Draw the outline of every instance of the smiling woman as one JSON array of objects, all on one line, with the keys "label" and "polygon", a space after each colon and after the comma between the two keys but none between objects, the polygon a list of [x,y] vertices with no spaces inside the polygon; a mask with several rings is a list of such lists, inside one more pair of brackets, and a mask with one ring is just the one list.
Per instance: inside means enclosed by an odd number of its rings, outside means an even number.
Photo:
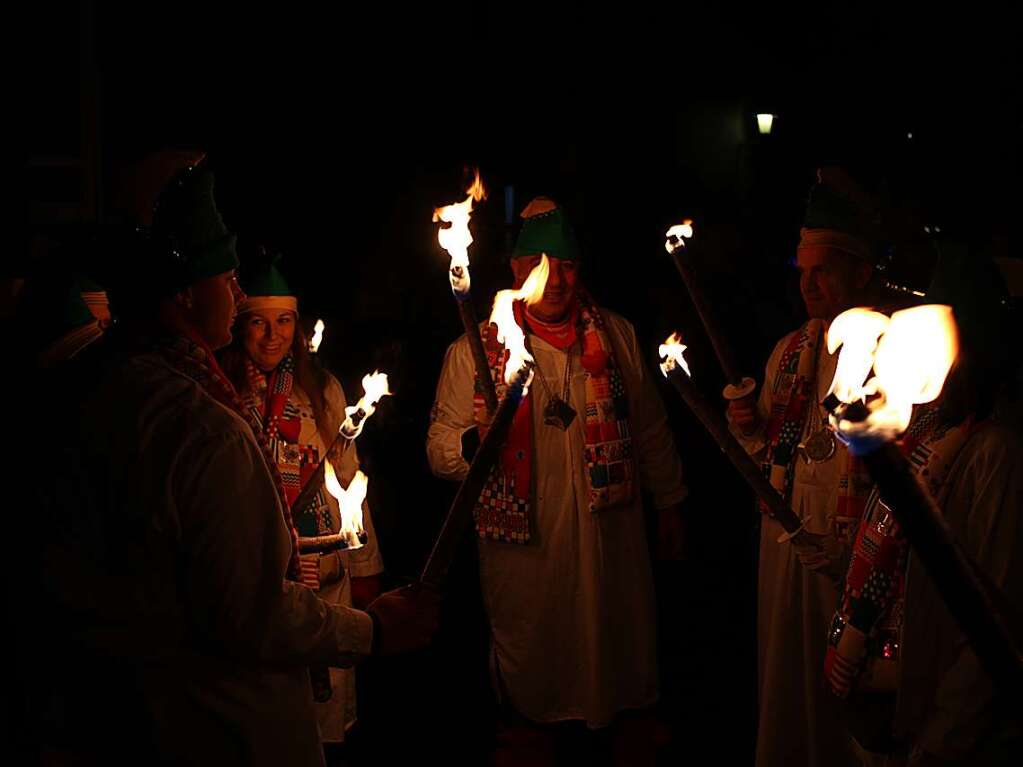
[{"label": "smiling woman", "polygon": [[[383,570],[369,509],[362,503],[362,526],[368,536],[363,546],[325,552],[316,545],[326,537],[336,536],[345,525],[336,496],[327,492],[318,468],[322,459],[329,458],[341,488],[349,487],[359,467],[355,448],[334,456],[329,449],[345,416],[346,398],[338,381],[313,361],[299,317],[299,300],[278,269],[280,258],[261,250],[244,260],[240,278],[248,297],[239,305],[233,344],[221,354],[221,364],[238,391],[247,411],[252,414],[264,433],[277,466],[284,480],[285,492],[298,533],[302,582],[316,591],[320,598],[332,604],[365,606],[378,591],[377,575]],[[350,669],[314,669],[313,680],[319,729],[323,742],[340,742],[355,719],[354,677]],[[312,491],[302,494],[304,486],[309,485]]]},{"label": "smiling woman", "polygon": [[251,310],[242,317],[240,324],[242,342],[246,351],[259,368],[264,372],[269,372],[276,368],[286,354],[292,349],[297,322],[296,311],[289,309],[264,308]]}]

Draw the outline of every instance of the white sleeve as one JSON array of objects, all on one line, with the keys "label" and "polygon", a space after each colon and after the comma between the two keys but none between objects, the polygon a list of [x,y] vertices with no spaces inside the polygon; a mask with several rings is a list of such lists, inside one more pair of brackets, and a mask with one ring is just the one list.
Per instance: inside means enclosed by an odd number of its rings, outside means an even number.
[{"label": "white sleeve", "polygon": [[446,354],[438,385],[427,437],[426,451],[431,470],[439,478],[461,481],[466,475],[469,466],[462,454],[462,435],[475,426],[473,403],[475,371],[468,342],[464,336],[450,346]]},{"label": "white sleeve", "polygon": [[[1023,452],[1016,441],[1001,441],[991,435],[978,446],[968,444],[962,449],[974,451],[963,473],[965,480],[945,501],[943,510],[958,539],[1012,613],[1018,613],[1023,605],[1023,559],[1018,555],[1023,548]],[[941,676],[929,714],[918,742],[929,754],[951,760],[959,759],[977,749],[988,732],[992,716],[1000,710],[995,688],[963,635],[957,636],[955,657]]]}]

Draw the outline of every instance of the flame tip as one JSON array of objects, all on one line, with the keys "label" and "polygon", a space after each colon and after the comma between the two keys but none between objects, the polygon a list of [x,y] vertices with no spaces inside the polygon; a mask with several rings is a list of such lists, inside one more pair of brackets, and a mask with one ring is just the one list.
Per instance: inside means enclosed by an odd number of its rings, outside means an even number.
[{"label": "flame tip", "polygon": [[452,271],[449,275],[452,288],[456,293],[467,294],[470,286],[468,249],[473,240],[469,227],[474,201],[485,199],[486,193],[477,168],[473,183],[466,192],[467,196],[464,200],[434,209],[432,221],[443,223],[438,229],[438,241],[441,246],[450,256],[452,266],[462,266],[462,273],[456,276]]},{"label": "flame tip", "polygon": [[479,168],[474,168],[474,179],[466,193],[472,197],[475,201],[479,202],[486,198],[486,189],[481,179]]},{"label": "flame tip", "polygon": [[666,339],[665,343],[659,346],[659,356],[662,361],[660,365],[663,374],[666,376],[676,367],[681,367],[687,375],[691,377],[691,372],[687,361],[683,355],[688,346],[683,344],[680,333],[676,330]]}]

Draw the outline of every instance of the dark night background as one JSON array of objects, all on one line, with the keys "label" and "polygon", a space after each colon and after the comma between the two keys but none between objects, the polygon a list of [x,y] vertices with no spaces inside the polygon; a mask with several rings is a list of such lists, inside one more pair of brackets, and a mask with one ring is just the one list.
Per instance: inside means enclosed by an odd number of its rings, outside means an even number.
[{"label": "dark night background", "polygon": [[[1017,48],[1007,19],[992,16],[899,18],[862,9],[788,20],[736,13],[727,25],[684,11],[624,18],[593,10],[564,15],[509,4],[454,19],[450,6],[416,10],[280,4],[261,10],[157,3],[40,7],[25,26],[37,33],[24,108],[29,227],[37,265],[69,224],[103,220],[119,168],[165,146],[204,148],[216,172],[218,206],[243,247],[259,242],[279,247],[306,319],[322,317],[328,326],[320,357],[354,395],[362,375],[377,366],[390,374],[392,391],[360,441],[376,524],[390,577],[413,576],[421,566],[454,489],[430,475],[423,452],[427,420],[444,350],[461,332],[431,214],[433,207],[461,199],[469,168],[478,165],[491,196],[473,217],[473,293],[481,316],[494,292],[510,282],[506,261],[518,212],[536,194],[549,194],[567,207],[585,247],[584,280],[600,302],[632,319],[654,365],[657,344],[676,327],[688,339],[694,375],[711,397],[724,379],[662,242],[666,227],[684,217],[694,218],[701,243],[699,274],[745,369],[759,378],[773,343],[802,319],[792,267],[804,200],[819,164],[844,164],[882,200],[892,258],[892,281],[924,290],[935,247],[923,226],[1000,258],[1010,258],[1010,223],[1017,221],[1020,135]],[[672,391],[662,390],[691,485],[689,551],[684,562],[659,567],[664,713],[673,728],[679,757],[714,744],[716,763],[749,763],[755,728],[755,590],[757,523],[750,497]],[[486,632],[470,544],[455,571],[442,634],[432,648],[411,658],[367,663],[360,679],[361,733],[351,744],[354,763],[384,763],[387,756],[420,751],[477,764],[491,736],[492,703],[486,673]],[[771,135],[757,134],[757,111],[778,114]]]}]

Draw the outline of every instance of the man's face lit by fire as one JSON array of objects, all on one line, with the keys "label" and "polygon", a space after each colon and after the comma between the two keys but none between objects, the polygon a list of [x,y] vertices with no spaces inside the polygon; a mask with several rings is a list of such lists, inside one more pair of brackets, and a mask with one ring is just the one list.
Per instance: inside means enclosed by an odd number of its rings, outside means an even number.
[{"label": "man's face lit by fire", "polygon": [[[544,322],[559,322],[567,317],[575,303],[578,283],[578,268],[577,261],[549,258],[550,272],[541,301],[529,307],[529,313]],[[511,265],[514,276],[514,288],[520,288],[531,272],[541,261],[541,254],[512,258]]]},{"label": "man's face lit by fire", "polygon": [[808,315],[815,319],[833,320],[840,313],[857,305],[871,277],[872,267],[869,263],[852,255],[828,246],[803,246],[797,250],[797,267],[800,277],[800,289]]},{"label": "man's face lit by fire", "polygon": [[251,310],[243,316],[241,326],[243,330],[243,346],[250,357],[262,371],[267,372],[276,368],[286,354],[291,350],[295,334],[296,316],[294,311],[287,309],[268,309]]}]

